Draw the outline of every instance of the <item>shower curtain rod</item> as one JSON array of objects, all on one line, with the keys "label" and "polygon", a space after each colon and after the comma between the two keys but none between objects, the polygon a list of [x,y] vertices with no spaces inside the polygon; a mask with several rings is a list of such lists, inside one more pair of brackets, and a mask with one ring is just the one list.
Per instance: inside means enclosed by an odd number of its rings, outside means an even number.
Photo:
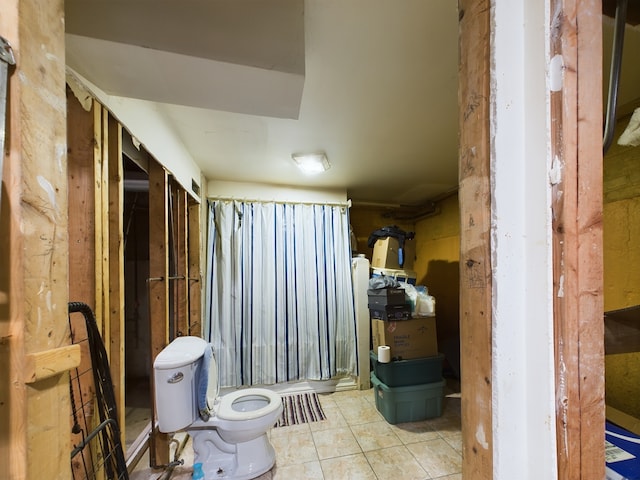
[{"label": "shower curtain rod", "polygon": [[250,203],[272,203],[286,205],[284,204],[305,205],[312,205],[335,206],[351,208],[352,204],[350,199],[345,202],[324,202],[302,201],[294,201],[259,199],[254,199],[242,197],[243,198],[221,197],[210,196],[207,200],[214,201],[236,201]]}]

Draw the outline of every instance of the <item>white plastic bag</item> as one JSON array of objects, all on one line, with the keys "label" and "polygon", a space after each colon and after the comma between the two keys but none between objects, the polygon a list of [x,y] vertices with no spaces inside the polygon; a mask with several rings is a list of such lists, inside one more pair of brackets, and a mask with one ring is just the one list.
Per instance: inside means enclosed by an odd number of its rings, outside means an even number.
[{"label": "white plastic bag", "polygon": [[417,295],[415,312],[417,316],[425,316],[430,317],[435,316],[435,298],[428,294],[428,290],[426,286],[417,286],[416,289]]}]

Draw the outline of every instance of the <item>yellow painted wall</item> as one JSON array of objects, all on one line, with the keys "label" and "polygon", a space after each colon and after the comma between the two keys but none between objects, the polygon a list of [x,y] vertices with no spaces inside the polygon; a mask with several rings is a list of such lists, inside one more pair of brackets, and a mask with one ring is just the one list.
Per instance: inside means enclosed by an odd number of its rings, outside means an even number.
[{"label": "yellow painted wall", "polygon": [[438,203],[438,214],[417,221],[415,226],[417,255],[415,268],[417,275],[417,283],[427,286],[431,295],[436,298],[436,312],[439,350],[445,355],[448,366],[459,377],[459,262],[460,240],[460,221],[458,199],[456,194]]},{"label": "yellow painted wall", "polygon": [[366,246],[370,233],[384,226],[395,225],[406,231],[415,231],[416,258],[413,270],[416,272],[416,284],[426,285],[436,300],[436,312],[439,350],[446,355],[447,366],[454,373],[459,375],[459,258],[460,238],[458,196],[454,195],[437,203],[437,213],[426,218],[418,218],[414,222],[398,220],[409,213],[396,209],[387,209],[379,207],[361,207],[355,206],[350,209],[350,222],[358,244],[358,253],[362,253],[371,260],[372,250]]},{"label": "yellow painted wall", "polygon": [[[604,163],[604,215],[603,219],[604,231],[604,310],[608,311],[633,306],[640,304],[640,147],[621,147],[614,143],[606,155]],[[605,361],[606,403],[640,419],[640,352],[610,355],[606,355]],[[628,117],[621,121],[615,135],[616,140],[629,119]],[[638,318],[638,327],[640,330],[640,318]]]}]

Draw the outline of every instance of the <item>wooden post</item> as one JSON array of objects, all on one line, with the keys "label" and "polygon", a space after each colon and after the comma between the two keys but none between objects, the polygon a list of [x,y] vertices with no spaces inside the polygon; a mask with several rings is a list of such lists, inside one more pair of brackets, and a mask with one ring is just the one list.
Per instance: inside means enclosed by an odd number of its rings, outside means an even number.
[{"label": "wooden post", "polygon": [[124,280],[124,229],[123,222],[124,200],[124,181],[122,151],[122,126],[109,114],[107,123],[108,147],[108,231],[109,303],[109,321],[108,344],[110,367],[116,401],[118,408],[118,420],[122,438],[122,445],[126,445],[125,438],[125,341]]},{"label": "wooden post", "polygon": [[560,174],[553,188],[552,202],[553,220],[553,244],[554,314],[556,361],[556,417],[558,460],[558,479],[604,479],[604,352],[602,238],[602,66],[601,3],[597,1],[553,0],[551,4],[551,19],[550,57],[561,56],[563,64],[563,80],[561,89],[551,94],[551,155]]},{"label": "wooden post", "polygon": [[188,253],[187,192],[174,182],[173,192],[174,198],[173,206],[174,210],[173,221],[175,237],[174,240],[176,269],[175,270],[175,280],[173,280],[174,303],[176,336],[185,335],[189,335],[189,308],[187,291],[188,279]]},{"label": "wooden post", "polygon": [[489,55],[490,37],[490,2],[486,0],[459,0],[460,39],[459,92],[459,189],[461,232],[460,271],[460,324],[463,447],[463,477],[476,480],[492,478],[493,467],[492,410],[492,352],[491,348],[492,314],[492,294],[490,240],[491,199],[489,177],[490,162],[489,95],[490,67]]},{"label": "wooden post", "polygon": [[[57,373],[49,377],[39,374],[38,364],[48,351],[65,351],[70,342],[67,311],[68,293],[68,272],[65,92],[64,9],[62,0],[43,2],[35,0],[3,0],[1,4],[0,33],[12,45],[17,65],[11,71],[7,104],[5,147],[2,177],[0,224],[0,290],[3,299],[0,303],[0,443],[0,479],[66,479],[70,477],[69,446],[70,438],[69,373]],[[36,366],[34,382],[27,385],[25,375],[28,364]]]},{"label": "wooden post", "polygon": [[189,309],[189,335],[203,336],[202,323],[202,287],[200,262],[201,258],[201,241],[200,243],[201,230],[200,226],[201,216],[200,204],[189,199],[188,214],[188,275],[189,279],[188,283]]},{"label": "wooden post", "polygon": [[[90,111],[86,111],[70,90],[67,88],[68,162],[67,167],[69,191],[69,200],[68,208],[69,216],[68,227],[70,248],[68,257],[69,271],[69,296],[71,300],[83,302],[95,310],[96,281],[95,262],[95,204],[94,135],[95,109],[101,107],[96,103],[92,103]],[[94,389],[92,375],[79,375],[79,382],[73,381],[74,398],[82,398],[82,403],[92,404]],[[72,331],[76,340],[87,338],[85,321],[81,315],[71,315]],[[99,423],[99,419],[89,414],[93,409],[86,409],[87,415],[78,419],[84,432],[89,431]],[[90,354],[87,342],[82,342],[80,372],[91,370]],[[72,467],[80,475],[84,468],[83,462],[90,462],[94,460],[84,453],[75,459]],[[82,432],[72,436],[68,450],[82,441]]]},{"label": "wooden post", "polygon": [[[149,165],[149,276],[148,282],[149,294],[150,339],[150,358],[152,362],[160,351],[168,344],[169,309],[168,266],[168,200],[169,190],[167,173],[162,166],[150,158]],[[154,427],[150,441],[150,461],[152,466],[167,464],[169,460],[169,452],[168,435],[161,433]],[[154,390],[153,375],[151,381],[152,392]],[[155,419],[155,404],[153,408]]]}]

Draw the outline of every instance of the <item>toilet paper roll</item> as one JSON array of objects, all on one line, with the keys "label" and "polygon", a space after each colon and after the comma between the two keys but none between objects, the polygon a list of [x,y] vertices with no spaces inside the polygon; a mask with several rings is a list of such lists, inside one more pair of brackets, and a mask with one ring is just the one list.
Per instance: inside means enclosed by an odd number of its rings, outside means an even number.
[{"label": "toilet paper roll", "polygon": [[390,347],[385,345],[386,346],[379,346],[378,348],[378,352],[377,356],[378,358],[378,362],[383,363],[389,363],[391,359],[391,356]]}]

